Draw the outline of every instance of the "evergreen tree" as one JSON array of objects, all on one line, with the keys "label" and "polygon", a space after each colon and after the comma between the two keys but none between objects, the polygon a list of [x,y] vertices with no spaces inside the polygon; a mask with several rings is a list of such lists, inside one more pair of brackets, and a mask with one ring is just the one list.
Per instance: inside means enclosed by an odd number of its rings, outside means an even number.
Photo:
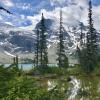
[{"label": "evergreen tree", "polygon": [[17,54],[15,60],[16,58],[16,68],[18,68],[19,70],[18,63],[19,65],[18,61],[19,63],[18,59],[18,55]]},{"label": "evergreen tree", "polygon": [[81,32],[80,37],[80,43],[81,49],[83,47],[84,43],[83,39],[84,37],[83,28],[83,24],[81,22],[80,27],[81,25],[80,30],[80,34]]},{"label": "evergreen tree", "polygon": [[82,23],[80,23],[80,27],[81,25],[80,30],[80,45],[81,46],[77,45],[77,52],[76,52],[78,57],[78,61],[82,67],[83,65],[84,67],[85,54],[84,56],[85,52],[85,48],[86,50],[84,38],[85,38],[85,33],[83,33],[83,27],[84,27]]},{"label": "evergreen tree", "polygon": [[36,36],[35,49],[35,57],[34,62],[36,67],[40,66],[39,65],[39,49],[40,39],[39,41],[40,37],[39,30],[38,28],[36,32]]},{"label": "evergreen tree", "polygon": [[97,63],[97,37],[96,33],[97,33],[95,29],[94,29],[92,17],[92,5],[91,0],[89,2],[89,14],[88,12],[89,21],[88,30],[86,38],[86,43],[83,47],[82,49],[81,47],[81,52],[79,52],[79,55],[80,63],[84,70],[85,71],[88,73],[89,73],[94,70],[95,67]]},{"label": "evergreen tree", "polygon": [[57,59],[59,68],[60,67],[68,67],[68,59],[65,53],[64,39],[63,32],[64,34],[63,30],[62,19],[62,9],[60,12],[60,25],[59,38],[59,44],[58,42],[57,52],[58,58]]},{"label": "evergreen tree", "polygon": [[42,12],[42,16],[40,28],[40,66],[43,67],[47,67],[48,65],[47,66],[48,62],[48,58],[47,47],[46,32],[45,19],[43,15],[43,14]]},{"label": "evergreen tree", "polygon": [[19,63],[18,59],[18,55],[15,56],[17,57],[13,57],[13,63],[16,67],[18,70],[18,63],[19,65],[18,61]]},{"label": "evergreen tree", "polygon": [[96,65],[97,59],[97,37],[96,33],[97,33],[93,26],[92,13],[92,4],[90,0],[89,5],[89,14],[88,15],[89,19],[89,23],[87,35],[86,51],[86,68],[87,72],[93,71]]}]

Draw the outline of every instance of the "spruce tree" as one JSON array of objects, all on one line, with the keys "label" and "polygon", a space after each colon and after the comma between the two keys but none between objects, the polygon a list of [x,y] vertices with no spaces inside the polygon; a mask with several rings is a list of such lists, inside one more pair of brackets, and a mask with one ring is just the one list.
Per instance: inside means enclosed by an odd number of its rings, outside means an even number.
[{"label": "spruce tree", "polygon": [[58,58],[57,59],[59,68],[60,67],[68,67],[68,58],[65,53],[64,39],[63,32],[64,34],[63,30],[63,26],[62,23],[63,25],[62,20],[62,9],[60,12],[60,22],[59,35],[59,41],[57,49],[57,54]]},{"label": "spruce tree", "polygon": [[17,54],[15,60],[16,58],[16,68],[20,69],[19,68],[18,66],[19,62],[18,55]]},{"label": "spruce tree", "polygon": [[40,28],[40,66],[43,67],[47,67],[48,65],[48,57],[47,46],[47,42],[46,35],[47,37],[46,32],[45,19],[43,15],[43,14],[42,12],[42,16]]},{"label": "spruce tree", "polygon": [[93,71],[96,65],[97,59],[97,37],[96,33],[97,33],[95,29],[94,29],[92,17],[92,4],[90,0],[89,3],[89,14],[88,15],[89,19],[89,23],[87,35],[86,51],[86,68],[87,72],[89,72]]},{"label": "spruce tree", "polygon": [[84,44],[83,37],[84,39],[83,27],[82,23],[79,25],[81,25],[80,30],[81,31],[80,34],[81,32],[80,37],[80,45],[82,48]]},{"label": "spruce tree", "polygon": [[34,48],[35,52],[35,56],[34,61],[36,67],[39,67],[39,55],[40,51],[39,53],[40,49],[39,46],[40,42],[39,38],[40,39],[39,29],[37,29],[36,32],[36,36],[35,49]]},{"label": "spruce tree", "polygon": [[84,61],[85,57],[84,53],[85,55],[85,47],[86,49],[85,44],[84,37],[85,39],[85,33],[83,33],[83,26],[81,22],[80,26],[81,24],[80,31],[80,45],[81,46],[77,45],[77,52],[76,52],[78,56],[78,61],[82,67],[83,65],[84,67]]},{"label": "spruce tree", "polygon": [[86,43],[83,47],[82,49],[81,47],[81,52],[79,52],[79,55],[80,63],[85,72],[89,73],[93,71],[94,70],[97,63],[97,37],[96,33],[97,33],[93,25],[92,12],[92,5],[91,0],[89,2],[89,11],[88,16],[89,20],[87,21],[89,21],[88,30],[86,38]]}]

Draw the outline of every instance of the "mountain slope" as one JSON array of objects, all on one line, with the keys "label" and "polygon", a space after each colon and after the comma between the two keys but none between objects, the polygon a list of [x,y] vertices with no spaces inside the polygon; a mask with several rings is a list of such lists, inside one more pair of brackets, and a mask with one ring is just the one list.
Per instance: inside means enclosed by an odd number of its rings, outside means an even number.
[{"label": "mountain slope", "polygon": [[[24,31],[24,29],[14,27],[14,26],[2,23],[0,25],[0,52],[5,54],[5,55],[13,57],[12,55],[17,55],[15,54],[22,55],[27,55],[29,53],[33,53],[33,57],[34,55],[34,45],[36,37],[35,31],[38,26],[39,27],[40,27],[40,23],[41,22],[37,23],[35,29],[33,29],[34,31]],[[64,40],[66,49],[66,53],[70,56],[73,53],[75,53],[77,45],[79,45],[80,39],[80,31],[81,27],[83,29],[83,33],[86,33],[87,31],[87,26],[84,26],[83,23],[79,22],[78,23],[76,26],[72,26],[68,27],[70,26],[63,27]],[[57,44],[59,41],[58,42],[59,29],[59,25],[57,26],[55,22],[51,19],[45,19],[45,23],[47,28],[47,42],[48,48],[49,58],[51,61],[49,62],[53,62],[53,64],[55,60],[56,62],[56,48]],[[100,33],[98,33],[98,42],[100,45],[100,41],[99,39],[100,37]],[[25,56],[26,58],[29,56]]]}]

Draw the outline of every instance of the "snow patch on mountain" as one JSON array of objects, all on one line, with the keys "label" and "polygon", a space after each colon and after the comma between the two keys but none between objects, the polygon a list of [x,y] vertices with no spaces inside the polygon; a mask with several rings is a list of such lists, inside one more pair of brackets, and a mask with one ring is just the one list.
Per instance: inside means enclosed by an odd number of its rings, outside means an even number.
[{"label": "snow patch on mountain", "polygon": [[16,57],[17,56],[13,55],[10,53],[6,51],[4,51],[5,54],[12,57]]}]

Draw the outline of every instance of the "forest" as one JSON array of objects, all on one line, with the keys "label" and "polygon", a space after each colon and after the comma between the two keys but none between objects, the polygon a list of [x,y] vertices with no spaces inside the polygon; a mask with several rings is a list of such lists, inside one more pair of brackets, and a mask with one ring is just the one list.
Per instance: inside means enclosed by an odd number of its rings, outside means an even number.
[{"label": "forest", "polygon": [[[31,61],[33,64],[32,68],[28,70],[24,70],[23,66],[22,65],[19,69],[19,55],[16,55],[16,57],[13,57],[13,63],[11,64],[7,67],[4,66],[6,65],[0,65],[0,100],[100,100],[100,48],[98,42],[99,38],[98,36],[98,32],[94,27],[93,15],[92,8],[92,3],[93,2],[89,1],[88,14],[88,26],[86,35],[83,31],[83,29],[80,30],[80,35],[79,44],[77,44],[76,48],[76,52],[78,63],[73,65],[72,67],[69,63],[69,58],[65,47],[66,45],[64,41],[63,26],[63,13],[62,9],[60,9],[59,13],[59,34],[58,39],[59,41],[57,45],[57,50],[55,55],[57,56],[56,60],[57,62],[57,66],[49,66],[48,52],[47,41],[48,34],[46,32],[47,29],[45,23],[45,18],[44,13],[42,13],[41,18],[40,24],[37,28],[35,32],[36,36],[36,40],[34,43],[35,46],[34,49],[35,56]],[[9,11],[6,12],[10,13]]]}]

